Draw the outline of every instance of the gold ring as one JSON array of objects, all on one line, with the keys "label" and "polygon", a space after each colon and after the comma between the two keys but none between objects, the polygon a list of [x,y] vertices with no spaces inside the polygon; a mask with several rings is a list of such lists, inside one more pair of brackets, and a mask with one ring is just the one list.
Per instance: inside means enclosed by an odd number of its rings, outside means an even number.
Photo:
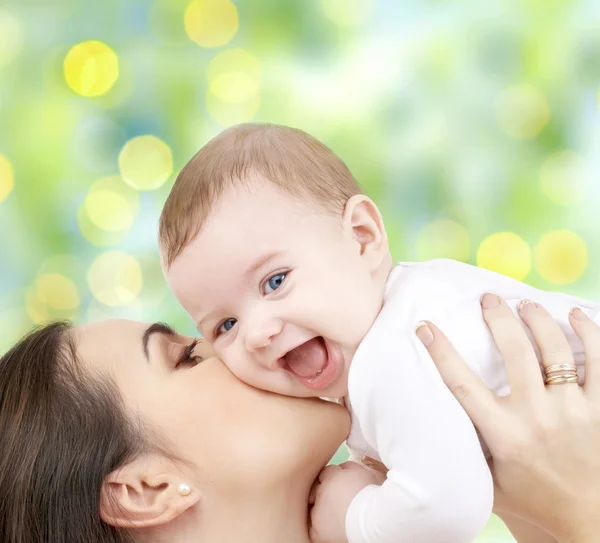
[{"label": "gold ring", "polygon": [[578,383],[578,379],[577,375],[562,375],[560,376],[556,376],[545,379],[545,384],[548,385],[562,384],[571,383]]},{"label": "gold ring", "polygon": [[552,365],[545,368],[544,369],[545,374],[547,375],[550,373],[561,372],[565,371],[568,372],[572,372],[576,373],[577,369],[576,365],[572,364],[555,364],[557,365]]},{"label": "gold ring", "polygon": [[555,364],[544,368],[544,383],[547,385],[573,383],[578,383],[577,368],[575,364]]}]

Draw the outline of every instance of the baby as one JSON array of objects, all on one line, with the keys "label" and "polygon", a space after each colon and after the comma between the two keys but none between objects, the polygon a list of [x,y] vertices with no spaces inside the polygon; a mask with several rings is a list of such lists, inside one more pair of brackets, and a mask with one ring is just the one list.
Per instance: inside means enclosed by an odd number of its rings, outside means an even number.
[{"label": "baby", "polygon": [[344,398],[354,421],[347,443],[354,457],[370,456],[390,468],[382,485],[376,485],[366,471],[350,467],[331,471],[322,483],[313,512],[314,543],[346,541],[353,543],[466,543],[473,540],[486,523],[492,510],[493,484],[485,456],[472,422],[445,386],[414,330],[417,322],[427,317],[443,330],[476,374],[498,395],[509,394],[506,372],[481,316],[480,299],[485,292],[500,294],[514,309],[521,300],[535,300],[551,312],[568,334],[582,378],[583,348],[566,321],[570,309],[576,305],[598,320],[600,306],[562,294],[546,293],[499,274],[448,260],[393,265],[383,221],[376,205],[364,193],[342,161],[320,142],[298,130],[281,126],[245,124],[229,128],[205,145],[181,171],[162,212],[159,237],[164,272],[173,293],[234,374],[250,385],[281,394],[304,397]]}]

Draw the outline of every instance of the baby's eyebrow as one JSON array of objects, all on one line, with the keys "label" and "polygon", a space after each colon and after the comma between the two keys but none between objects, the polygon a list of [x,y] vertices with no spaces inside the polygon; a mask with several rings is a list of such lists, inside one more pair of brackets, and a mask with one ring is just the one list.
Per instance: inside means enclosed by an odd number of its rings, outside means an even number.
[{"label": "baby's eyebrow", "polygon": [[213,313],[212,312],[210,313],[205,315],[199,320],[195,322],[197,331],[204,337],[204,335],[201,329],[201,327],[205,322],[209,320],[213,317]]},{"label": "baby's eyebrow", "polygon": [[251,276],[254,273],[261,267],[266,264],[271,260],[281,255],[281,251],[272,251],[274,252],[269,252],[262,255],[247,269],[244,275],[247,277]]}]

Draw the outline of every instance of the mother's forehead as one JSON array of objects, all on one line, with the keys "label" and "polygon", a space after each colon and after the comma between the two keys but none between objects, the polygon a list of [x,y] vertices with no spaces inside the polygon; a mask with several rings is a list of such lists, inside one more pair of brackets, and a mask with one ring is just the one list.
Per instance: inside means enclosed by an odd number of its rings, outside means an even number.
[{"label": "mother's forehead", "polygon": [[77,326],[73,328],[72,334],[77,350],[80,354],[84,353],[88,356],[100,356],[104,354],[119,358],[123,355],[130,356],[137,353],[147,358],[147,347],[151,332],[157,331],[163,334],[179,338],[178,334],[168,326],[161,323],[146,323],[138,321],[118,319],[95,321]]},{"label": "mother's forehead", "polygon": [[140,321],[136,321],[124,319],[107,319],[94,321],[75,326],[72,331],[78,337],[86,337],[104,334],[119,335],[124,337],[129,336],[134,337],[134,335],[142,333],[151,323],[145,323]]}]

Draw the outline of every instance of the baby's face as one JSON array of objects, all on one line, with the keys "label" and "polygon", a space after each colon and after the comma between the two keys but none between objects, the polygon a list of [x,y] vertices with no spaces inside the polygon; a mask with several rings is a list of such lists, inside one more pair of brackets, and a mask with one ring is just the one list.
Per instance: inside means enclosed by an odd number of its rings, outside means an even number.
[{"label": "baby's face", "polygon": [[197,236],[166,272],[167,280],[174,294],[219,355],[238,378],[255,387],[291,396],[341,397],[347,393],[348,367],[358,345],[370,327],[381,306],[381,296],[361,255],[359,243],[352,237],[352,230],[343,227],[341,218],[283,191],[271,183],[255,179],[248,188],[231,189],[222,195]]}]

